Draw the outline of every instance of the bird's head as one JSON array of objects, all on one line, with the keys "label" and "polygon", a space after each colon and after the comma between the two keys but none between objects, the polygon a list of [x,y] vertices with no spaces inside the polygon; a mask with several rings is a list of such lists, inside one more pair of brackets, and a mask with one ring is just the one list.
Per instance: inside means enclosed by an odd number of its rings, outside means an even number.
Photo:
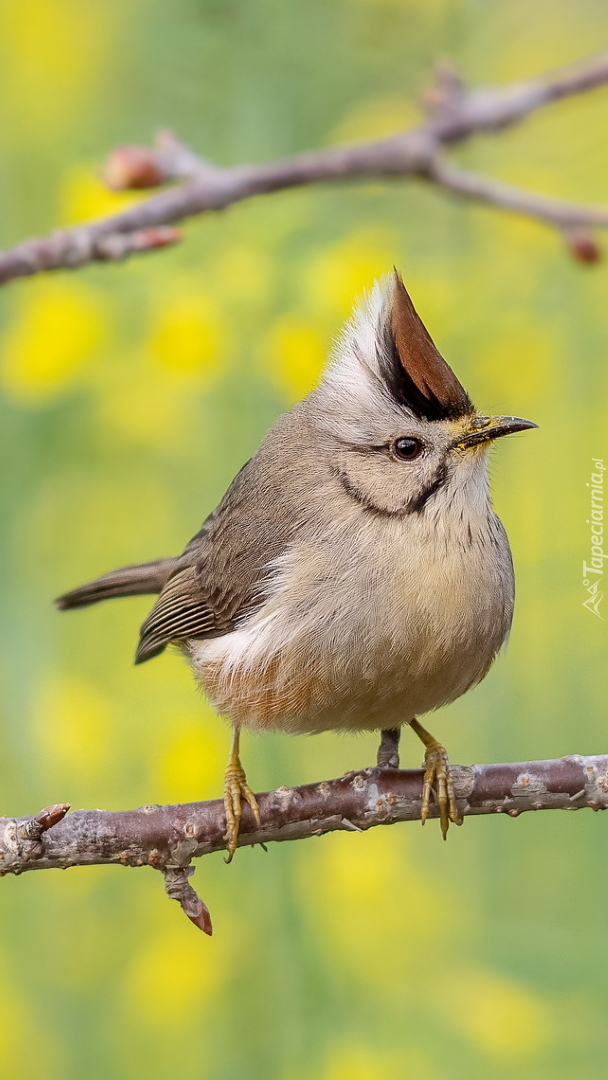
[{"label": "bird's head", "polygon": [[376,286],[365,304],[357,310],[338,343],[332,361],[318,390],[311,397],[318,421],[326,436],[329,465],[350,497],[368,510],[389,516],[417,514],[452,500],[487,501],[487,451],[496,439],[537,425],[513,416],[480,415],[458,379],[437,350],[416,311],[397,271]]}]

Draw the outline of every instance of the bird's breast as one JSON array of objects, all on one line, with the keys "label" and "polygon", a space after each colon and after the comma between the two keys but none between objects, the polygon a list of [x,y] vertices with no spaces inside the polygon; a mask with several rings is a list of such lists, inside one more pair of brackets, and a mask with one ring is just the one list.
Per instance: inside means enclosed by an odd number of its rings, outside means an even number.
[{"label": "bird's breast", "polygon": [[483,677],[508,634],[513,610],[513,576],[508,543],[500,522],[491,511],[454,529],[448,520],[430,527],[430,521],[368,520],[355,532],[340,532],[297,542],[269,571],[266,602],[233,632],[210,641],[190,642],[190,654],[196,676],[216,709],[241,726],[299,733],[334,729],[363,730],[396,726],[460,696]]}]

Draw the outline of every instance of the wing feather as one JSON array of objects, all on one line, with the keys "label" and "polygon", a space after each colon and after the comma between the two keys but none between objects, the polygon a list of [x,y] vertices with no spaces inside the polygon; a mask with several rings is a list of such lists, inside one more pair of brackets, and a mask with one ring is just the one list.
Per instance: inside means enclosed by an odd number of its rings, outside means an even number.
[{"label": "wing feather", "polygon": [[219,625],[217,615],[201,593],[195,567],[189,566],[174,574],[161,593],[158,600],[140,629],[140,640],[136,655],[135,663],[141,663],[161,653],[169,642],[193,638],[201,638],[217,632],[225,632]]}]

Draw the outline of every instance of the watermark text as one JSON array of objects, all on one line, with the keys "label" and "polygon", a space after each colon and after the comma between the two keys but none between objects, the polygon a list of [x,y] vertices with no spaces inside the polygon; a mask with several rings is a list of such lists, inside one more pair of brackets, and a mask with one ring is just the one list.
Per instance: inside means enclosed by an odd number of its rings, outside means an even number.
[{"label": "watermark text", "polygon": [[591,541],[589,561],[583,559],[583,585],[589,597],[583,601],[583,606],[604,621],[599,609],[603,596],[604,561],[608,558],[608,553],[604,553],[603,547],[604,537],[603,523],[604,519],[604,473],[606,469],[603,458],[591,458],[593,470],[589,481],[586,485],[590,490],[590,518],[585,521],[591,528]]}]

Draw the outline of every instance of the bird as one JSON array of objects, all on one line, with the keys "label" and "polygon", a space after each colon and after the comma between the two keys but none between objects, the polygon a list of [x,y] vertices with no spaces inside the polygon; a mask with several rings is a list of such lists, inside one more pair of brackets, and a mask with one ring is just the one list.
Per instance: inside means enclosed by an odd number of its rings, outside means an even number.
[{"label": "bird", "polygon": [[231,750],[224,778],[227,862],[232,859],[238,843],[243,806],[248,803],[258,828],[261,814],[240,759],[241,730],[301,733],[380,731],[377,768],[398,768],[400,730],[409,727],[425,745],[421,819],[439,815],[442,835],[461,820],[447,751],[418,718],[460,697],[484,678],[509,634],[514,606],[514,573],[508,538],[490,500],[487,453],[497,439],[538,425],[518,417],[480,414],[425,328],[396,269],[374,285],[338,337],[317,387],[279,419],[181,555],[117,569],[58,597],[59,609],[76,608],[114,597],[159,594],[141,627],[135,662],[140,664],[174,644],[186,655],[198,685],[232,730]]}]

